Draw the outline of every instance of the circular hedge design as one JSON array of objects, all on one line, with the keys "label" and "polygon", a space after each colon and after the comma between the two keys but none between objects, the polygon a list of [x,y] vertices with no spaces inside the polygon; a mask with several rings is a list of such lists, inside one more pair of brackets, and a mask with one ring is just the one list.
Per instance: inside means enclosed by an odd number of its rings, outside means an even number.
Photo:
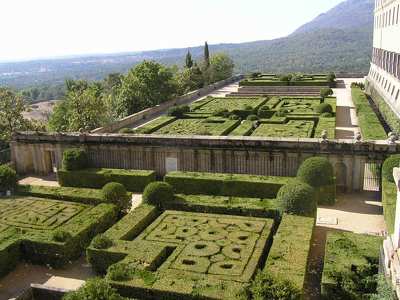
[{"label": "circular hedge design", "polygon": [[301,165],[297,173],[297,178],[302,181],[314,187],[319,187],[333,184],[334,178],[334,173],[333,168],[328,159],[321,157],[313,157],[305,160]]},{"label": "circular hedge design", "polygon": [[194,256],[206,257],[214,255],[219,253],[220,252],[220,248],[216,243],[212,242],[201,241],[197,241],[197,242],[190,243],[187,247],[187,253],[189,253]]},{"label": "circular hedge design", "polygon": [[393,155],[386,159],[382,167],[382,174],[383,178],[384,178],[390,182],[394,182],[393,173],[393,168],[398,167],[400,167],[400,154],[396,154],[398,155]]},{"label": "circular hedge design", "polygon": [[303,182],[296,180],[294,180],[289,183],[281,188],[278,193],[277,197],[277,201],[278,207],[281,212],[292,214],[305,215],[307,216],[314,215],[316,211],[316,204],[314,194],[314,189],[309,185]]}]

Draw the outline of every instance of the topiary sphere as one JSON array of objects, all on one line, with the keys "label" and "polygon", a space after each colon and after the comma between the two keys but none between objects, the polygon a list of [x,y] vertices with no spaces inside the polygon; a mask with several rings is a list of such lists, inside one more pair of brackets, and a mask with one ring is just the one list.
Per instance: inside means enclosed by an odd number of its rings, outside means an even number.
[{"label": "topiary sphere", "polygon": [[327,103],[322,103],[316,107],[315,110],[316,112],[320,114],[325,113],[332,113],[333,111],[333,109],[331,105]]},{"label": "topiary sphere", "polygon": [[7,165],[0,165],[0,191],[5,191],[12,190],[16,187],[17,183],[17,175],[16,171]]},{"label": "topiary sphere", "polygon": [[106,202],[112,203],[118,206],[121,210],[125,210],[129,209],[131,202],[126,190],[126,188],[122,184],[114,182],[112,182],[103,186],[102,190],[103,198]]},{"label": "topiary sphere", "polygon": [[393,169],[397,167],[400,167],[400,154],[396,154],[398,155],[393,155],[386,159],[382,167],[382,176],[387,180],[391,182],[393,182],[395,181],[393,175]]},{"label": "topiary sphere", "polygon": [[143,193],[143,202],[160,207],[162,206],[162,203],[169,202],[174,200],[174,193],[173,189],[171,185],[165,182],[153,182],[146,186],[146,187]]},{"label": "topiary sphere", "polygon": [[68,149],[63,152],[63,155],[62,168],[67,171],[71,171],[84,169],[88,167],[88,159],[86,151],[82,149]]},{"label": "topiary sphere", "polygon": [[334,175],[333,167],[327,159],[323,157],[313,157],[305,160],[301,165],[297,173],[297,178],[302,181],[314,187],[319,188],[319,187],[329,185],[333,183]]},{"label": "topiary sphere", "polygon": [[106,249],[110,248],[113,244],[113,242],[110,238],[103,234],[99,234],[92,240],[91,245],[93,248],[98,249]]},{"label": "topiary sphere", "polygon": [[314,195],[314,189],[309,185],[303,182],[297,180],[293,180],[287,184],[282,187],[279,191],[277,197],[277,204],[279,209],[282,213],[286,213],[300,215],[310,216],[315,214],[316,210],[316,203]]}]

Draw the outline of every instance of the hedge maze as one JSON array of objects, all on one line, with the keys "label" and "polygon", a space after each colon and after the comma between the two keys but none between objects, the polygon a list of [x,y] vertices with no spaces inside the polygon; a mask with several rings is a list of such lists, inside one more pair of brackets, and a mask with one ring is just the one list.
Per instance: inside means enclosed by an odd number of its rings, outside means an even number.
[{"label": "hedge maze", "polygon": [[250,77],[245,79],[240,82],[240,86],[329,86],[333,87],[335,84],[335,74],[291,74],[283,75],[271,74],[267,74],[253,73]]},{"label": "hedge maze", "polygon": [[320,138],[322,131],[326,129],[329,138],[335,138],[336,116],[336,98],[330,97],[323,98],[319,97],[300,97],[229,97],[223,98],[209,97],[193,103],[187,111],[176,116],[163,116],[143,126],[133,130],[133,133],[164,135],[201,135],[224,136],[283,137],[306,138]]},{"label": "hedge maze", "polygon": [[53,200],[29,197],[4,198],[0,202],[0,276],[13,269],[19,259],[25,259],[35,263],[48,264],[55,266],[60,266],[72,259],[79,257],[84,248],[90,241],[93,236],[111,226],[116,220],[117,215],[116,206],[109,204],[101,204],[96,206]]},{"label": "hedge maze", "polygon": [[[96,249],[92,247],[88,249],[88,257],[92,264],[100,271],[104,271],[111,263],[128,264],[145,272],[132,272],[133,275],[123,280],[117,280],[110,267],[108,274],[121,293],[131,297],[143,296],[143,290],[151,290],[151,296],[147,299],[160,299],[171,293],[180,299],[190,299],[195,295],[217,299],[236,299],[244,285],[250,282],[263,262],[272,242],[273,219],[258,218],[210,214],[166,210],[159,216],[150,206],[143,206],[105,233],[113,242],[111,247],[107,249]],[[125,236],[116,234],[122,228],[129,233]],[[109,260],[112,256],[116,261]],[[146,223],[151,223],[147,228]],[[109,264],[104,264],[107,259]]]}]

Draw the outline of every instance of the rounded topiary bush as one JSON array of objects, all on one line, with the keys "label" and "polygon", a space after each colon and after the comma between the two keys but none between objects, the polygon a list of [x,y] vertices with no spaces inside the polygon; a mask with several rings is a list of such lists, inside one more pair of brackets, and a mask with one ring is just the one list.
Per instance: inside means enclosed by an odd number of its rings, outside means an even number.
[{"label": "rounded topiary bush", "polygon": [[112,182],[103,186],[102,190],[103,198],[106,202],[112,203],[118,206],[121,210],[125,210],[129,209],[131,202],[128,194],[127,193],[126,188],[122,184],[114,182]]},{"label": "rounded topiary bush", "polygon": [[169,108],[167,114],[168,116],[172,116],[180,118],[183,117],[184,114],[190,112],[190,107],[186,105],[182,105],[180,106],[176,106]]},{"label": "rounded topiary bush", "polygon": [[282,187],[279,191],[277,197],[277,204],[279,209],[282,213],[286,213],[300,215],[310,216],[315,214],[316,210],[316,203],[315,199],[314,190],[311,186],[305,183],[298,180],[293,180],[287,184]]},{"label": "rounded topiary bush", "polygon": [[17,175],[16,171],[7,165],[0,165],[0,191],[4,192],[10,190],[14,190],[17,184]]},{"label": "rounded topiary bush", "polygon": [[333,90],[330,88],[324,88],[320,90],[320,93],[321,97],[325,98],[326,97],[333,95]]},{"label": "rounded topiary bush", "polygon": [[174,200],[174,193],[173,189],[171,185],[165,182],[153,182],[146,186],[146,187],[143,193],[143,201],[146,203],[158,206],[162,206],[162,203],[169,202]]},{"label": "rounded topiary bush", "polygon": [[297,173],[297,178],[301,181],[318,188],[322,186],[331,185],[334,179],[334,173],[333,168],[328,159],[321,157],[313,157],[305,160],[301,165]]},{"label": "rounded topiary bush", "polygon": [[333,109],[331,105],[327,103],[322,103],[316,107],[315,110],[316,112],[320,114],[325,113],[332,113],[333,111]]},{"label": "rounded topiary bush", "polygon": [[79,170],[84,169],[88,167],[88,159],[86,151],[82,149],[68,149],[63,152],[63,157],[62,166],[64,170],[69,171]]},{"label": "rounded topiary bush", "polygon": [[396,154],[398,155],[393,155],[386,159],[382,167],[382,177],[391,182],[394,182],[393,173],[393,168],[398,167],[400,167],[400,154]]},{"label": "rounded topiary bush", "polygon": [[91,245],[93,248],[100,249],[106,249],[112,246],[113,244],[112,240],[108,237],[103,234],[99,234],[92,240]]}]

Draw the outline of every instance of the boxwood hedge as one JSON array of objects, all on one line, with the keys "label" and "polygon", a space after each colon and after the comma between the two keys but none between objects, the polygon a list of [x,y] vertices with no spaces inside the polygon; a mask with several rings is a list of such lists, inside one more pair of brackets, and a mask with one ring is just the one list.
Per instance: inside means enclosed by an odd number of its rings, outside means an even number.
[{"label": "boxwood hedge", "polygon": [[290,178],[286,177],[259,176],[253,175],[227,174],[206,173],[193,172],[176,172],[170,172],[163,179],[174,187],[175,192],[185,194],[201,194],[223,196],[247,197],[256,198],[275,198],[280,188],[288,182]]},{"label": "boxwood hedge", "polygon": [[58,170],[58,180],[60,185],[64,187],[98,188],[101,188],[108,183],[112,182],[116,182],[124,185],[127,190],[133,192],[142,192],[148,184],[156,180],[156,175],[154,171],[136,170],[114,169],[91,169],[86,169],[74,171]]}]

